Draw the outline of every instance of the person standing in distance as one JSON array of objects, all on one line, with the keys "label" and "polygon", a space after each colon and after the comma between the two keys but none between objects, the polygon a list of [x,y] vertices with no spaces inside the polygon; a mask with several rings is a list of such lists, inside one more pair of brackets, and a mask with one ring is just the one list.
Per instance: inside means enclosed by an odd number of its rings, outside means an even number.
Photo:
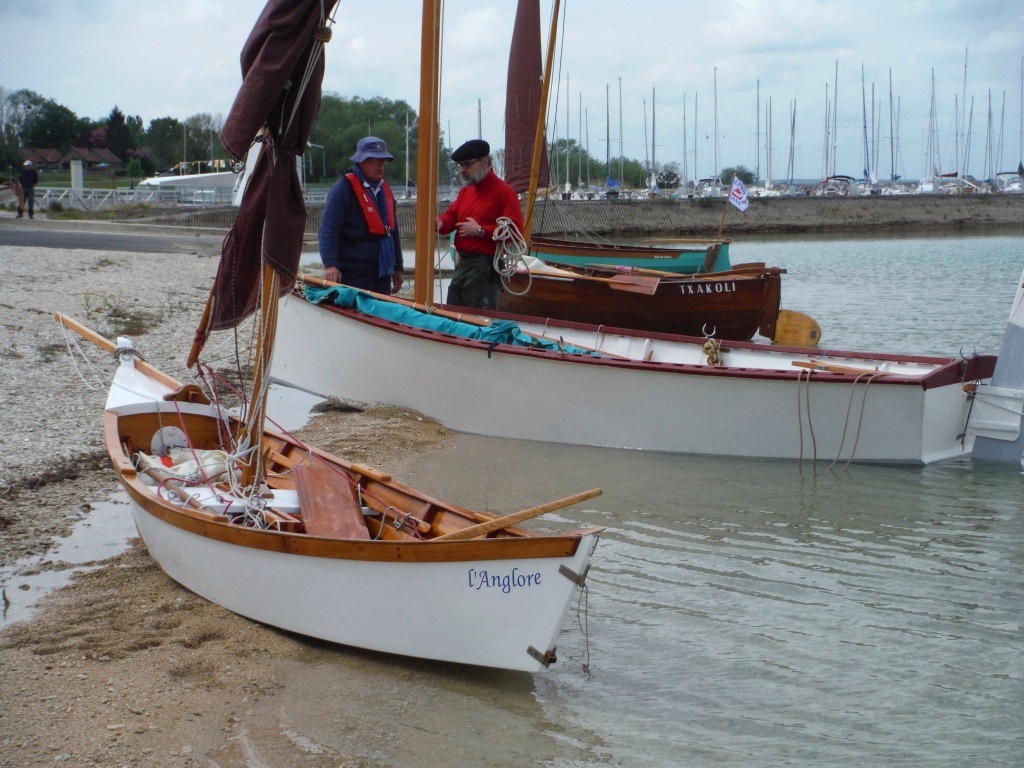
[{"label": "person standing in distance", "polygon": [[320,257],[326,269],[325,276],[327,280],[382,294],[398,293],[403,282],[403,262],[395,199],[392,190],[383,177],[386,164],[393,159],[384,140],[369,135],[358,142],[352,170],[334,185],[328,195],[319,232]]},{"label": "person standing in distance", "polygon": [[495,309],[500,289],[500,278],[493,266],[496,244],[492,237],[499,217],[506,217],[512,220],[521,233],[525,229],[521,205],[515,190],[493,172],[489,144],[480,138],[466,142],[452,153],[451,158],[460,168],[462,187],[455,201],[437,220],[436,224],[439,234],[456,233],[454,241],[458,257],[454,275],[447,294],[447,303],[473,308]]},{"label": "person standing in distance", "polygon": [[[38,173],[31,160],[25,160],[22,168],[19,174],[19,182],[22,189],[22,193],[24,200],[24,208],[27,209],[30,219],[34,219],[34,209],[35,187],[37,186],[39,178]],[[20,204],[16,218],[22,218],[24,210]]]}]

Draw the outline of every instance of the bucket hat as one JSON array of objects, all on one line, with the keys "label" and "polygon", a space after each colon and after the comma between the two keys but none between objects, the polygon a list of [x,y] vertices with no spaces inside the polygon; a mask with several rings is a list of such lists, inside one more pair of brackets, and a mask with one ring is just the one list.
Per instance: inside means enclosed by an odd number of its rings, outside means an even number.
[{"label": "bucket hat", "polygon": [[388,151],[386,142],[382,139],[373,136],[369,136],[362,139],[358,142],[356,152],[351,159],[358,163],[371,158],[391,160],[395,159]]}]

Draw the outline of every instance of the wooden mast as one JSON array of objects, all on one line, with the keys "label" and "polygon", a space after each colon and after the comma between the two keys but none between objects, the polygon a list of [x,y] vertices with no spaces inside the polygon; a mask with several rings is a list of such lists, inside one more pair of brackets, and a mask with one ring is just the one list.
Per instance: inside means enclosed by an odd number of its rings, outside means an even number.
[{"label": "wooden mast", "polygon": [[546,114],[549,95],[555,43],[557,35],[560,0],[555,0],[552,10],[552,20],[547,49],[539,114],[536,129],[533,149],[530,179],[526,208],[524,238],[529,243],[532,231],[532,221],[537,191],[538,178],[541,161],[541,151],[545,134]]},{"label": "wooden mast", "polygon": [[436,238],[438,159],[439,151],[439,89],[441,10],[440,0],[424,0],[422,21],[420,103],[418,137],[417,182],[414,297],[416,302],[427,305],[433,304],[434,271],[433,256]]},{"label": "wooden mast", "polygon": [[246,459],[240,462],[243,469],[243,486],[257,488],[265,480],[262,446],[269,390],[269,371],[276,337],[280,287],[280,274],[264,260],[262,268],[261,291],[261,309],[258,319],[258,334],[252,373],[253,380],[251,398],[240,425],[237,444],[242,450],[253,449]]}]

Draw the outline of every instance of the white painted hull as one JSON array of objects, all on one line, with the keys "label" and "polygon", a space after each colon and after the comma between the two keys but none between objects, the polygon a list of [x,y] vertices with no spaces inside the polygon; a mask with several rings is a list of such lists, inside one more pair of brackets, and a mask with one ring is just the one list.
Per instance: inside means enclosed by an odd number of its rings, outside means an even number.
[{"label": "white painted hull", "polygon": [[[284,298],[280,313],[281,334],[291,342],[276,349],[271,371],[274,380],[318,394],[369,403],[382,402],[413,408],[456,430],[503,437],[653,451],[785,459],[854,460],[860,462],[925,464],[970,452],[970,442],[961,444],[969,403],[959,383],[926,388],[915,380],[941,367],[935,358],[917,358],[907,361],[838,359],[848,364],[875,365],[893,373],[865,384],[865,378],[817,371],[801,381],[794,362],[823,352],[730,344],[722,369],[706,365],[700,343],[673,341],[521,323],[523,329],[636,359],[627,360],[582,358],[498,346],[488,352],[483,344],[367,319],[363,314],[314,306],[294,297]],[[654,354],[652,363],[643,363],[647,353]]]},{"label": "white painted hull", "polygon": [[[235,613],[278,628],[335,643],[405,656],[534,672],[544,667],[526,649],[552,649],[577,586],[557,570],[564,565],[575,573],[585,573],[598,537],[589,535],[572,558],[539,558],[520,560],[412,563],[336,559],[267,551],[238,546],[191,533],[152,516],[136,503],[132,510],[140,533],[152,557],[172,579],[199,595]],[[513,580],[536,579],[538,573],[540,585],[514,585]],[[502,588],[507,576],[510,584],[507,594]],[[497,585],[485,586],[485,575]]]}]

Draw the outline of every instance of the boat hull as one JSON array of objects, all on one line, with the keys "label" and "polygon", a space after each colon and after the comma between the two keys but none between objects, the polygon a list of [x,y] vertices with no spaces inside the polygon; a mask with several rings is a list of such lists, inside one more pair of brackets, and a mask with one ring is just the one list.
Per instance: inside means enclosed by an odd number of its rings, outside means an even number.
[{"label": "boat hull", "polygon": [[696,336],[709,335],[728,340],[750,340],[758,331],[767,338],[773,338],[781,300],[781,270],[768,268],[760,272],[661,279],[653,293],[637,291],[624,281],[554,277],[535,275],[515,274],[509,282],[508,289],[499,294],[498,311],[557,320],[655,332]]},{"label": "boat hull", "polygon": [[[924,464],[961,455],[970,450],[970,441],[960,442],[969,404],[959,379],[990,376],[994,359],[980,360],[977,369],[962,371],[958,362],[924,357],[902,364],[899,375],[875,375],[869,366],[881,364],[846,353],[838,360],[863,367],[863,374],[803,370],[794,364],[830,354],[826,351],[738,343],[727,345],[722,368],[706,364],[702,340],[548,323],[517,317],[524,330],[607,351],[608,357],[561,354],[478,342],[380,320],[356,311],[313,305],[294,295],[281,301],[280,324],[293,343],[277,350],[271,372],[274,380],[321,395],[368,403],[387,403],[415,409],[459,431],[503,437],[616,448],[773,459],[855,460],[859,462]],[[894,371],[895,358],[880,363]],[[372,359],[373,365],[351,364]]]},{"label": "boat hull", "polygon": [[[342,645],[419,658],[532,672],[544,667],[527,649],[552,650],[576,585],[558,571],[563,566],[572,572],[584,574],[597,537],[586,537],[573,556],[525,559],[406,562],[392,556],[371,560],[298,554],[254,548],[197,533],[157,516],[133,494],[133,512],[138,529],[152,557],[171,578],[189,590],[241,616],[288,631]],[[430,547],[429,542],[410,546]]]}]

